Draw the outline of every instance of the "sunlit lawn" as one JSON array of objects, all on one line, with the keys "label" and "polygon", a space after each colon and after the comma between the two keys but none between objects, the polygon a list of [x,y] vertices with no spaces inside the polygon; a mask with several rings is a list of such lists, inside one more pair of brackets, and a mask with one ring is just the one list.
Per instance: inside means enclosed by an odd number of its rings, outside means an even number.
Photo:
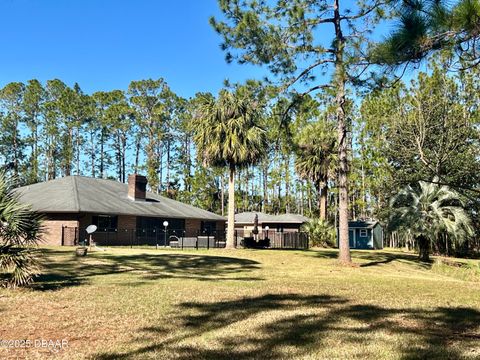
[{"label": "sunlit lawn", "polygon": [[16,357],[38,358],[49,356],[67,358],[119,359],[123,358],[194,359],[290,359],[294,358],[311,359],[412,359],[416,358],[435,359],[480,358],[480,269],[478,261],[471,261],[461,267],[417,263],[416,256],[399,252],[354,251],[355,267],[341,267],[336,264],[334,250],[308,251],[239,250],[179,251],[140,249],[110,249],[90,254],[85,258],[75,258],[73,248],[46,248],[45,273],[30,290],[0,290],[0,339],[68,339],[68,347],[54,353],[47,349],[0,349],[0,357]]}]

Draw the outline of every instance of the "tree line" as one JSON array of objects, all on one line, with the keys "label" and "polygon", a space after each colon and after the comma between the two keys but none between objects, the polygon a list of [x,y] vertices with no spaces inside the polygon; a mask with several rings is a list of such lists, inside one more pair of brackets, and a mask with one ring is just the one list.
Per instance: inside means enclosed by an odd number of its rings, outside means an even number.
[{"label": "tree line", "polygon": [[[2,167],[19,176],[23,185],[50,180],[63,176],[78,175],[114,179],[125,183],[129,172],[146,173],[150,189],[154,192],[194,204],[218,213],[224,213],[227,200],[226,190],[228,173],[220,168],[206,167],[201,156],[196,156],[196,147],[193,141],[194,132],[193,121],[201,98],[216,98],[211,94],[200,93],[188,100],[174,93],[163,79],[132,81],[126,90],[100,91],[87,95],[76,82],[71,88],[59,79],[49,80],[43,84],[34,78],[26,83],[15,82],[5,85],[0,91],[1,114],[0,161]],[[260,157],[260,163],[242,168],[236,173],[237,181],[236,190],[239,195],[235,206],[239,211],[296,212],[312,217],[316,212],[318,186],[297,176],[293,167],[295,155],[286,130],[279,123],[282,101],[272,104],[272,95],[257,82],[252,81],[236,90],[262,102],[261,110],[262,126],[267,132],[265,143],[265,157]],[[316,112],[307,115],[302,114],[302,123],[315,120]]]}]

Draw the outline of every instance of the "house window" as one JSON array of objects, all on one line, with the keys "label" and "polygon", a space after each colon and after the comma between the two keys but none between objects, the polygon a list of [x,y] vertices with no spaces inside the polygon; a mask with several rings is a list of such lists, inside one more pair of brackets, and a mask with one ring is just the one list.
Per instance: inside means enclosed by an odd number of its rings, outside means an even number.
[{"label": "house window", "polygon": [[166,218],[144,217],[137,217],[137,229],[144,229],[148,230],[159,229],[164,229],[163,222],[166,221],[168,222],[168,231],[179,230],[185,230],[185,219]]},{"label": "house window", "polygon": [[113,230],[117,229],[118,220],[118,216],[102,215],[93,215],[92,218],[92,223],[97,226],[98,232]]},{"label": "house window", "polygon": [[365,229],[361,229],[360,232],[360,237],[367,237],[367,230]]}]

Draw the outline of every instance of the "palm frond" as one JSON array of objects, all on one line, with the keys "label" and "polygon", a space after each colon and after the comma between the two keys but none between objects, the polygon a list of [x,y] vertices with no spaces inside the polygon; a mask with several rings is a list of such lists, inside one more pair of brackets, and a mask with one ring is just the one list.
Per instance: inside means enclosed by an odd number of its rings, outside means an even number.
[{"label": "palm frond", "polygon": [[40,241],[40,236],[43,230],[42,223],[42,217],[37,213],[31,210],[30,206],[21,203],[14,189],[16,183],[15,178],[9,177],[1,171],[0,179],[0,284],[4,286],[20,286],[25,285],[32,281],[34,277],[38,272],[38,265],[36,261],[36,254],[33,247]]}]

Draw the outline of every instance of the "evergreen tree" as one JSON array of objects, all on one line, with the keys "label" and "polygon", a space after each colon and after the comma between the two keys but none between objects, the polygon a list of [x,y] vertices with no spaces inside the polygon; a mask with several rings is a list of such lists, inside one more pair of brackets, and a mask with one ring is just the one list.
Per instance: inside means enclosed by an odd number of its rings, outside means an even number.
[{"label": "evergreen tree", "polygon": [[[223,0],[218,3],[224,16],[223,20],[211,19],[212,25],[223,38],[222,48],[227,49],[227,61],[236,59],[241,63],[266,64],[273,74],[282,78],[283,82],[282,89],[292,89],[296,84],[303,90],[294,92],[294,99],[325,88],[331,89],[335,95],[338,154],[338,174],[337,183],[339,194],[339,261],[346,263],[351,262],[348,237],[348,154],[346,106],[346,86],[356,84],[365,70],[366,59],[363,54],[368,43],[366,36],[372,25],[382,12],[385,2],[369,1],[361,1],[345,8],[340,8],[340,0],[333,0],[331,4],[324,1],[280,0],[269,2],[251,0],[240,2],[233,0]],[[329,70],[332,78],[329,83],[318,82],[318,75],[323,75]],[[329,25],[332,32],[328,32],[324,25]]]}]

